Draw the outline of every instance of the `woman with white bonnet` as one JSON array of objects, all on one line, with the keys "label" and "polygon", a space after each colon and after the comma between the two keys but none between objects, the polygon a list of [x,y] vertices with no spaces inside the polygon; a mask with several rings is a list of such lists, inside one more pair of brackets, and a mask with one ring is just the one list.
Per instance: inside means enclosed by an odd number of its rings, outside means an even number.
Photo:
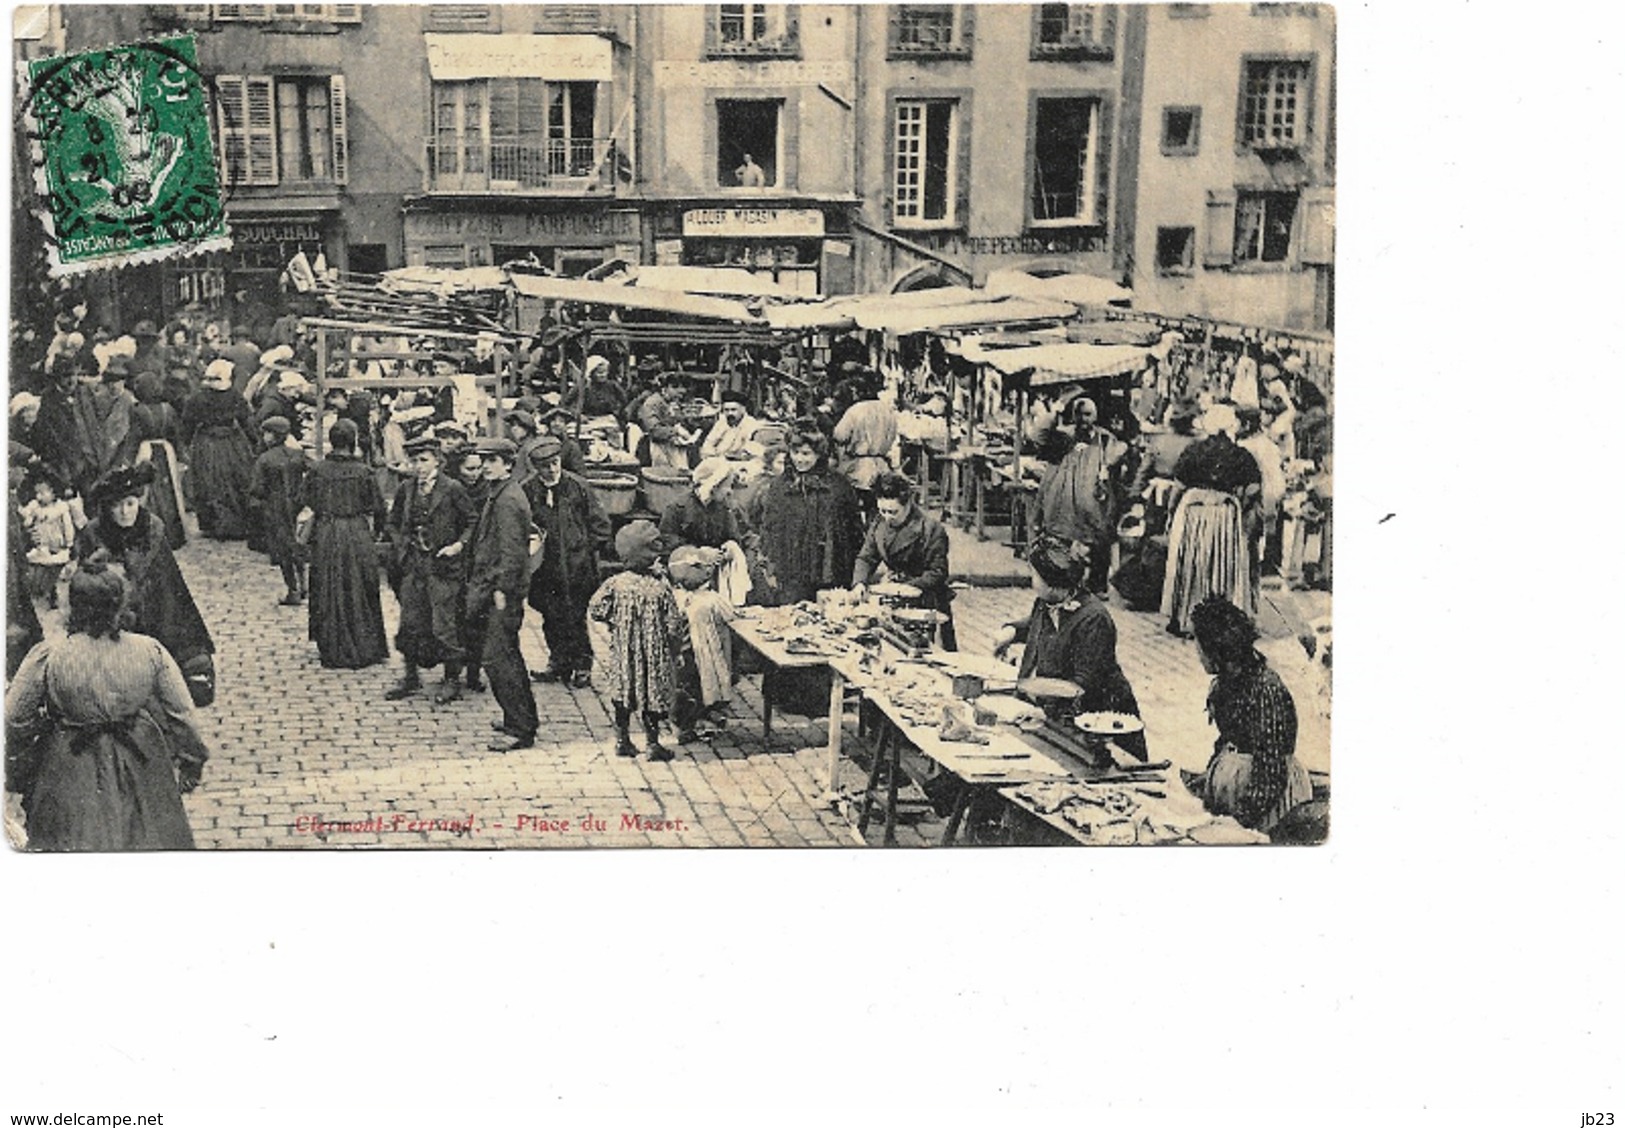
[{"label": "woman with white bonnet", "polygon": [[258,369],[249,379],[243,390],[243,395],[252,407],[257,407],[266,388],[271,385],[278,372],[294,358],[294,350],[291,346],[281,345],[260,354]]},{"label": "woman with white bonnet", "polygon": [[1173,476],[1186,488],[1170,523],[1168,560],[1161,610],[1169,617],[1168,632],[1190,638],[1192,610],[1210,595],[1220,595],[1249,613],[1255,609],[1249,577],[1250,549],[1244,530],[1243,511],[1261,489],[1261,473],[1256,459],[1233,440],[1240,428],[1237,413],[1227,404],[1215,404],[1201,417],[1205,436],[1188,447],[1176,464]]},{"label": "woman with white bonnet", "polygon": [[190,453],[190,476],[193,499],[201,532],[212,539],[241,539],[247,535],[246,498],[258,434],[248,402],[232,387],[233,363],[220,357],[206,367],[199,390],[187,400],[181,416],[180,438]]}]

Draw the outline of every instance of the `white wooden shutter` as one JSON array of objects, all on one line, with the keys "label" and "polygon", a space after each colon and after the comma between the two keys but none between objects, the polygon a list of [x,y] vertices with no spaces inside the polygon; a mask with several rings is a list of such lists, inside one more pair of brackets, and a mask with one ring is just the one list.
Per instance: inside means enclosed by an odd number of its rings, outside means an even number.
[{"label": "white wooden shutter", "polygon": [[1304,190],[1302,198],[1301,261],[1307,265],[1328,265],[1334,263],[1335,233],[1335,214],[1334,191],[1331,187],[1317,187]]},{"label": "white wooden shutter", "polygon": [[333,152],[332,165],[334,180],[340,184],[347,183],[348,169],[347,116],[345,89],[345,79],[343,75],[335,75],[330,78],[330,94],[329,103],[331,122],[331,135]]},{"label": "white wooden shutter", "polygon": [[1230,190],[1209,190],[1207,194],[1206,211],[1206,227],[1203,251],[1203,264],[1208,267],[1227,266],[1233,264],[1236,215],[1236,193]]},{"label": "white wooden shutter", "polygon": [[210,15],[211,6],[207,4],[181,4],[176,6],[176,14],[182,19],[189,22],[206,22]]},{"label": "white wooden shutter", "polygon": [[274,80],[268,76],[248,76],[244,79],[245,103],[244,119],[247,145],[248,183],[256,185],[276,185],[279,180],[278,170]]},{"label": "white wooden shutter", "polygon": [[228,186],[248,183],[247,140],[246,141],[244,79],[240,76],[221,75],[215,78],[215,90],[222,180]]}]

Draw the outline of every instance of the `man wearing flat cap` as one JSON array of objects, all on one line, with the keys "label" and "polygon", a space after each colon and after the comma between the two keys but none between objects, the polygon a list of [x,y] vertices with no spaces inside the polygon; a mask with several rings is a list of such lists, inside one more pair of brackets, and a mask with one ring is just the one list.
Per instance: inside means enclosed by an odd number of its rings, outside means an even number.
[{"label": "man wearing flat cap", "polygon": [[598,585],[597,559],[611,536],[611,523],[587,482],[562,467],[562,446],[551,434],[543,436],[532,451],[533,473],[523,485],[535,524],[542,530],[545,539],[542,559],[529,584],[528,604],[543,615],[543,630],[549,651],[548,668],[530,675],[539,682],[565,682],[574,688],[589,688],[593,656],[586,625],[587,606]]},{"label": "man wearing flat cap", "polygon": [[533,746],[539,720],[519,641],[529,577],[531,514],[528,500],[515,474],[518,446],[506,438],[484,438],[476,445],[490,491],[476,522],[469,551],[471,559],[464,609],[471,623],[482,624],[480,659],[503,717],[492,725],[498,735],[488,746],[494,751],[506,751]]},{"label": "man wearing flat cap", "polygon": [[513,406],[502,415],[506,435],[516,446],[517,463],[516,472],[522,480],[531,473],[530,453],[538,441],[540,433],[536,417],[538,402],[530,397],[520,397]]},{"label": "man wearing flat cap", "polygon": [[[574,428],[574,417],[569,410],[561,406],[543,406],[537,417],[543,432],[557,440],[561,448],[560,456],[563,468],[566,472],[577,475],[582,474],[586,467],[585,454],[580,444],[571,433]],[[534,451],[531,456],[534,465]]]},{"label": "man wearing flat cap", "polygon": [[477,515],[465,489],[453,474],[444,472],[444,454],[434,434],[424,434],[406,442],[405,451],[413,473],[395,497],[386,527],[394,550],[390,578],[400,602],[400,621],[395,643],[406,664],[401,682],[384,696],[397,701],[421,689],[421,668],[444,665],[444,678],[434,697],[437,704],[447,704],[460,697],[463,668],[465,662],[462,601],[467,551]]},{"label": "man wearing flat cap", "polygon": [[249,480],[248,497],[264,549],[281,572],[287,591],[280,603],[285,606],[299,606],[307,595],[304,547],[297,542],[294,531],[303,482],[311,463],[302,448],[288,441],[291,433],[289,422],[282,416],[271,416],[261,423],[262,452],[256,458]]}]

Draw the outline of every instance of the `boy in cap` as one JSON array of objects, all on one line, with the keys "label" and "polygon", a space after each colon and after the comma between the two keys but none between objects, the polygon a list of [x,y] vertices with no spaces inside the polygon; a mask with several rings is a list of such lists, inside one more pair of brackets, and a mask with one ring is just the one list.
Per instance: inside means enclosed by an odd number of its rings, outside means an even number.
[{"label": "boy in cap", "polygon": [[519,642],[529,570],[529,539],[532,523],[528,499],[514,475],[518,447],[510,439],[485,437],[477,445],[490,492],[478,516],[470,545],[471,560],[464,613],[482,625],[480,659],[504,718],[492,725],[499,735],[488,745],[492,751],[509,751],[533,746],[539,721]]},{"label": "boy in cap", "polygon": [[434,697],[437,704],[447,704],[460,697],[465,654],[461,603],[465,566],[463,555],[473,532],[476,515],[464,487],[454,476],[443,472],[444,454],[436,437],[425,433],[407,442],[405,450],[414,474],[395,496],[387,527],[395,553],[392,577],[400,603],[400,621],[395,643],[406,663],[401,682],[385,694],[387,700],[401,700],[421,688],[420,668],[444,664],[444,681]]},{"label": "boy in cap", "polygon": [[273,563],[280,568],[287,590],[280,603],[285,606],[299,606],[307,595],[304,547],[295,540],[295,525],[304,478],[310,461],[298,445],[287,442],[291,432],[289,422],[282,416],[272,416],[261,423],[262,452],[257,456],[251,472],[248,493],[251,506],[256,512],[265,550]]}]

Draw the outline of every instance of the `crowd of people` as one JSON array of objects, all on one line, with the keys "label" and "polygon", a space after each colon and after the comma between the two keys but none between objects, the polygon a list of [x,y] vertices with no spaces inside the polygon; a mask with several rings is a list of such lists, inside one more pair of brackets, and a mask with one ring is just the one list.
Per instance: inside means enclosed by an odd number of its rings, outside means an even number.
[{"label": "crowd of people", "polygon": [[[898,461],[898,397],[852,337],[837,338],[826,370],[757,415],[738,386],[709,401],[682,370],[604,348],[572,359],[559,337],[540,333],[520,357],[521,395],[501,408],[502,435],[488,435],[450,386],[413,385],[413,378],[489,371],[490,357],[445,350],[420,363],[356,355],[328,374],[399,378],[394,394],[336,388],[315,403],[312,343],[292,316],[259,328],[263,343],[188,309],[163,329],[142,320],[126,334],[87,325],[85,303],[73,301],[14,373],[11,421],[13,591],[8,589],[8,721],[23,731],[67,712],[44,668],[103,654],[134,686],[117,701],[172,736],[177,787],[194,786],[205,755],[187,713],[214,700],[213,641],[173,555],[192,536],[244,542],[278,571],[282,606],[306,608],[309,638],[323,668],[359,670],[400,658],[389,701],[427,693],[442,708],[488,688],[497,707],[489,748],[505,752],[532,746],[540,724],[533,685],[593,688],[595,621],[609,634],[603,685],[614,707],[617,755],[636,756],[629,721],[640,718],[650,759],[671,759],[664,724],[680,746],[726,726],[736,669],[727,623],[742,606],[812,602],[820,591],[898,580],[939,613],[941,645],[956,648],[946,528],[926,512]],[[1280,565],[1285,489],[1312,410],[1267,369],[1163,396],[1144,435],[1083,395],[1053,413],[1036,440],[1055,460],[1034,505],[1031,561],[1039,596],[1029,620],[1000,643],[1024,639],[1023,675],[1067,677],[1088,690],[1073,706],[1137,713],[1134,695],[1115,658],[1115,627],[1102,599],[1125,521],[1147,531],[1115,579],[1131,606],[1158,601],[1172,631],[1203,639],[1202,612],[1220,596],[1243,617],[1254,608],[1261,572]],[[635,464],[685,482],[682,496],[648,519],[612,520],[590,475],[595,466]],[[1215,684],[1214,717],[1241,716],[1225,702],[1272,688],[1239,654],[1240,628],[1229,621],[1201,650],[1227,672]],[[59,826],[79,784],[63,777],[29,800],[31,842],[69,848],[114,840]],[[120,819],[126,847],[185,845],[145,775],[131,774],[127,804],[161,813]],[[87,722],[105,756],[141,755],[130,716]],[[1297,777],[1273,768],[1241,787],[1256,823],[1278,815],[1274,785]],[[40,647],[39,611],[55,608],[67,586],[69,641]],[[548,663],[529,671],[519,643],[527,609],[540,616]],[[56,779],[42,767],[66,746],[43,738],[24,780]],[[384,583],[400,609],[394,639],[385,636]],[[120,608],[111,619],[83,609],[114,598]],[[1237,783],[1210,778],[1210,794],[1232,796]],[[324,457],[310,453],[320,428]]]}]

